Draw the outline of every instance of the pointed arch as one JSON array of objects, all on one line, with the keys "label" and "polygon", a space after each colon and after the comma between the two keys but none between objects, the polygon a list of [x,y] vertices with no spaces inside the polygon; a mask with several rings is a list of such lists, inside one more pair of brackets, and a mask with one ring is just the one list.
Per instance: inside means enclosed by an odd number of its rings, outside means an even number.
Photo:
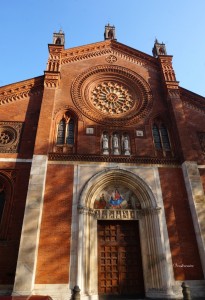
[{"label": "pointed arch", "polygon": [[156,153],[158,155],[168,156],[173,155],[170,138],[170,136],[167,124],[159,117],[158,117],[154,119],[152,126],[152,131],[153,141]]},{"label": "pointed arch", "polygon": [[56,114],[54,130],[54,152],[73,153],[75,153],[76,150],[77,138],[78,118],[76,114],[72,110],[68,109],[69,110],[64,110],[60,111]]}]

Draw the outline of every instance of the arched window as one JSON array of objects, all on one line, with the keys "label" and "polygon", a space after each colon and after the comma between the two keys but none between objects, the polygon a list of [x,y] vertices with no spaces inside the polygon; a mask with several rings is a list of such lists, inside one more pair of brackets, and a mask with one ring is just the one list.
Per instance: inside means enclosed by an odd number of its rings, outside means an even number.
[{"label": "arched window", "polygon": [[162,146],[160,134],[158,126],[155,124],[154,124],[152,129],[153,133],[153,137],[156,150],[157,149],[158,150],[162,149]]},{"label": "arched window", "polygon": [[162,122],[158,121],[159,122],[155,122],[152,127],[153,138],[155,147],[156,150],[164,153],[165,156],[166,154],[166,153],[171,151],[171,147],[168,130],[167,129],[165,125]]},{"label": "arched window", "polygon": [[71,118],[68,123],[67,126],[67,133],[66,140],[66,144],[70,145],[74,145],[74,120]]},{"label": "arched window", "polygon": [[163,146],[163,149],[166,151],[170,151],[171,149],[169,138],[168,132],[167,129],[163,123],[160,127],[161,138]]},{"label": "arched window", "polygon": [[61,40],[59,36],[56,40],[55,44],[60,45],[61,44]]},{"label": "arched window", "polygon": [[58,129],[57,140],[57,145],[59,145],[64,144],[65,140],[66,124],[65,119],[62,119],[58,125]]},{"label": "arched window", "polygon": [[56,144],[57,146],[64,145],[68,145],[72,146],[74,145],[75,135],[75,120],[69,114],[65,114],[63,118],[62,118],[57,126],[57,135]]}]

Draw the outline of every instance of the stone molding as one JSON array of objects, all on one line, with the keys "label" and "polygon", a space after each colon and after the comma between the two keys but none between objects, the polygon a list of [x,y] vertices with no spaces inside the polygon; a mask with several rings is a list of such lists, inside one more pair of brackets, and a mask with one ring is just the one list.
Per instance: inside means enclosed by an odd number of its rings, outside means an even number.
[{"label": "stone molding", "polygon": [[154,208],[145,208],[140,210],[126,209],[93,209],[85,207],[79,206],[78,205],[78,210],[79,214],[87,214],[93,216],[95,219],[100,220],[138,220],[142,218],[144,216],[150,214],[157,214],[160,212],[161,208],[158,207]]},{"label": "stone molding", "polygon": [[31,96],[35,95],[39,95],[42,94],[43,90],[43,86],[44,76],[40,76],[40,77],[33,78],[25,81],[13,84],[3,87],[0,88],[0,105],[3,105],[12,103],[16,101],[27,99]]},{"label": "stone molding", "polygon": [[197,162],[191,161],[185,161],[182,165],[183,174],[186,188],[188,196],[189,204],[195,231],[201,262],[204,275],[205,275],[205,223],[204,219],[205,207],[205,198],[204,191],[198,167]]},{"label": "stone molding", "polygon": [[33,292],[35,278],[37,259],[38,248],[39,242],[40,228],[42,213],[43,203],[45,188],[45,184],[47,168],[47,156],[41,155],[34,155],[32,162],[27,196],[23,223],[17,263],[15,281],[13,289],[13,294],[29,295]]}]

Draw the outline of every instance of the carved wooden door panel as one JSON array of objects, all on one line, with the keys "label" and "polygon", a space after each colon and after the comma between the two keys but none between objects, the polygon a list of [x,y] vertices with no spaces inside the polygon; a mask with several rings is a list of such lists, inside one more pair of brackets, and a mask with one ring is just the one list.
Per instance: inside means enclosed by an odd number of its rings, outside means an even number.
[{"label": "carved wooden door panel", "polygon": [[142,266],[139,234],[138,221],[98,221],[98,290],[100,295],[117,295],[121,296],[123,295],[144,296],[144,288]]}]

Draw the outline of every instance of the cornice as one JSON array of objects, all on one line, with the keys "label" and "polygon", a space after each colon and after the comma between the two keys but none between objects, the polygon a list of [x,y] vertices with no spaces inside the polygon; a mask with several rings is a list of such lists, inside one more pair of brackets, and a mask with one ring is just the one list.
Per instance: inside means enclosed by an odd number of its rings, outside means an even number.
[{"label": "cornice", "polygon": [[29,96],[34,95],[42,94],[44,81],[44,76],[40,76],[38,77],[34,77],[34,78],[23,81],[0,87],[0,106],[3,105],[12,103],[19,100],[23,100],[28,98]]},{"label": "cornice", "polygon": [[73,48],[65,50],[62,54],[62,62],[61,60],[62,65],[74,62],[80,61],[97,57],[102,56],[109,55],[111,54],[121,58],[138,65],[146,67],[146,68],[151,67],[158,70],[158,61],[153,57],[149,55],[132,48],[113,40],[109,41],[105,41],[101,42]]},{"label": "cornice", "polygon": [[126,163],[130,163],[145,164],[154,165],[152,164],[159,165],[172,165],[174,166],[179,165],[179,161],[177,159],[173,158],[167,158],[147,157],[140,157],[132,156],[128,157],[122,156],[107,156],[99,155],[79,154],[71,154],[53,153],[49,153],[49,160],[52,161],[77,161],[98,162],[105,162]]},{"label": "cornice", "polygon": [[192,92],[181,87],[179,87],[180,93],[181,98],[184,105],[201,113],[205,114],[205,97],[199,95]]}]

